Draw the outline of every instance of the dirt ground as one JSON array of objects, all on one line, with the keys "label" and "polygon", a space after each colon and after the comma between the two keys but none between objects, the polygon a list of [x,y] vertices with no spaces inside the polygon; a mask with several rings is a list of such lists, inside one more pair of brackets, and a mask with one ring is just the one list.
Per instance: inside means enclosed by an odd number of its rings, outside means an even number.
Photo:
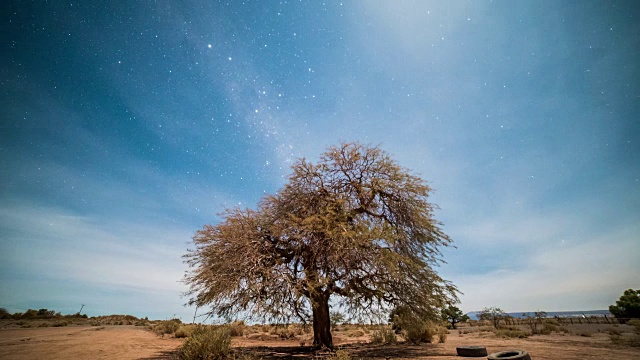
[{"label": "dirt ground", "polygon": [[[0,359],[171,359],[183,340],[167,336],[161,337],[141,327],[131,326],[68,326],[64,327],[30,328],[8,328],[0,329]],[[421,358],[433,360],[456,358],[456,346],[478,345],[487,347],[489,353],[513,349],[521,349],[529,352],[533,360],[556,359],[576,360],[591,359],[640,359],[640,348],[623,347],[612,344],[607,333],[595,331],[588,336],[583,336],[572,334],[558,334],[534,336],[524,339],[505,339],[497,338],[491,333],[462,333],[453,329],[444,344],[433,344],[413,345],[403,344],[380,346],[366,344],[366,337],[356,338],[341,337],[339,332],[334,335],[338,347],[348,351],[354,359],[361,358],[395,359],[408,358]],[[312,356],[307,347],[302,347],[299,340],[250,339],[244,337],[233,339],[232,344],[236,347],[266,358],[303,358]]]},{"label": "dirt ground", "polygon": [[49,359],[171,359],[170,354],[174,352],[176,348],[182,344],[182,340],[168,337],[163,338],[140,327],[130,326],[67,326],[65,327],[27,328],[0,329],[0,359],[14,359],[19,360],[36,359],[40,360]]}]

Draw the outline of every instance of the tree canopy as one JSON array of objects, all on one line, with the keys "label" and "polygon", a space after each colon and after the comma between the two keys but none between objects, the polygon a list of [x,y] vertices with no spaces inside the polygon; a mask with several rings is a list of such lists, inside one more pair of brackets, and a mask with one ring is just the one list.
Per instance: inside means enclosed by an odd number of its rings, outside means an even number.
[{"label": "tree canopy", "polygon": [[294,319],[313,323],[314,345],[331,347],[329,298],[352,316],[366,316],[397,305],[406,305],[416,314],[432,317],[446,304],[457,299],[457,291],[454,285],[440,277],[433,268],[442,262],[440,248],[452,244],[433,214],[435,206],[428,201],[430,189],[423,180],[398,164],[381,148],[352,143],[345,143],[327,149],[316,164],[300,158],[294,165],[287,184],[280,191],[261,200],[256,209],[227,209],[222,222],[216,225],[206,225],[193,236],[194,247],[185,256],[190,269],[184,277],[189,286],[190,305],[211,306],[211,312],[223,317],[232,317],[241,312],[251,317],[280,321]]},{"label": "tree canopy", "polygon": [[627,289],[620,298],[616,302],[616,304],[609,307],[609,311],[617,318],[618,318],[620,322],[625,323],[628,319],[633,318],[640,318],[640,290]]},{"label": "tree canopy", "polygon": [[452,329],[456,329],[456,324],[460,322],[464,322],[469,320],[469,316],[463,313],[462,310],[455,306],[451,305],[443,308],[441,313],[442,319],[450,323]]}]

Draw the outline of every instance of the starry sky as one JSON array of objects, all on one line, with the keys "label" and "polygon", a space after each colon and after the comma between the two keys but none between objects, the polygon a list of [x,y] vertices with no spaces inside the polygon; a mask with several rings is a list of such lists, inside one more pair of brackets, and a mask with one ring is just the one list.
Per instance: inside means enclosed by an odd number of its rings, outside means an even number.
[{"label": "starry sky", "polygon": [[227,1],[31,2],[10,0],[1,12],[0,215],[0,306],[12,312],[44,307],[72,314],[81,308],[89,315],[125,313],[143,317],[192,319],[193,310],[184,306],[182,276],[187,267],[181,260],[195,231],[205,224],[219,222],[224,207],[254,207],[264,194],[275,193],[286,181],[292,163],[301,156],[315,162],[326,147],[346,140],[381,146],[401,164],[423,177],[435,191],[430,199],[441,208],[435,214],[458,247],[444,250],[445,263],[438,271],[462,290],[460,308],[467,312],[494,305],[510,312],[607,309],[627,288],[640,289],[640,9],[636,1]]}]

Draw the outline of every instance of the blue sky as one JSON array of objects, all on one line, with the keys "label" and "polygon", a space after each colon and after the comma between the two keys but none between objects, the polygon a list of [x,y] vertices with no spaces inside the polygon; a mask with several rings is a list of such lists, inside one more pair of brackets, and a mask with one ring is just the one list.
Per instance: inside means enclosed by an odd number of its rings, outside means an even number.
[{"label": "blue sky", "polygon": [[441,274],[461,288],[461,309],[471,311],[494,305],[508,311],[604,309],[615,301],[625,288],[640,288],[640,123],[640,29],[640,10],[634,1],[394,1],[344,2],[296,1],[279,2],[147,1],[115,5],[98,1],[37,3],[11,1],[2,15],[0,171],[0,306],[15,311],[44,307],[75,313],[83,303],[89,315],[124,313],[155,318],[178,316],[190,320],[194,310],[183,307],[181,276],[187,268],[181,261],[193,233],[204,224],[221,221],[216,215],[226,207],[254,207],[263,194],[274,193],[285,183],[291,163],[302,156],[314,161],[326,147],[345,140],[379,145],[403,165],[424,177],[436,191],[431,198],[440,208],[436,215],[458,248],[445,250]]}]

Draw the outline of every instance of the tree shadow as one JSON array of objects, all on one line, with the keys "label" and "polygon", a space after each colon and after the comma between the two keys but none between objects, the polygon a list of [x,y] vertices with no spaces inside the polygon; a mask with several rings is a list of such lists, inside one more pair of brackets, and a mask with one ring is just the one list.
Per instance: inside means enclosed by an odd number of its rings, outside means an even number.
[{"label": "tree shadow", "polygon": [[176,359],[177,350],[165,350],[148,357],[140,358],[140,360],[171,360]]},{"label": "tree shadow", "polygon": [[[419,345],[412,345],[404,343],[393,345],[348,344],[336,346],[336,350],[345,350],[354,358],[404,359],[421,357],[436,356],[456,356],[447,352],[444,348],[429,344]],[[331,357],[334,353],[326,349],[315,351],[313,347],[289,346],[272,347],[266,346],[235,348],[234,350],[241,354],[245,354],[264,359],[314,359]]]}]

